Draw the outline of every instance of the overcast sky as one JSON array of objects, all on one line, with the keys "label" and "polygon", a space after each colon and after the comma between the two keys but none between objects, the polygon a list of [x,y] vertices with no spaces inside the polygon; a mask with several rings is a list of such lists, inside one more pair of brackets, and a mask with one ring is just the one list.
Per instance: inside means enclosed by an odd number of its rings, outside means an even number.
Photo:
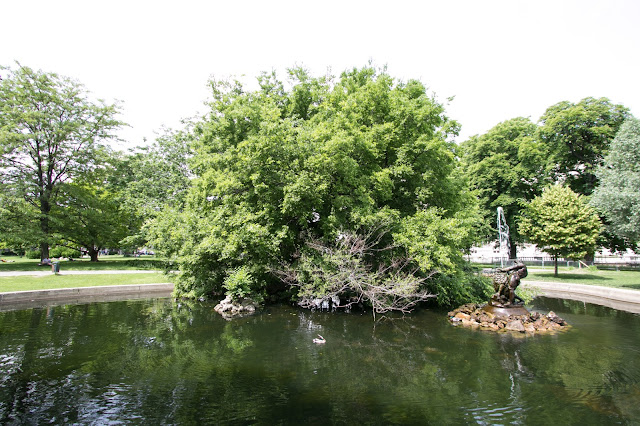
[{"label": "overcast sky", "polygon": [[315,75],[324,75],[329,67],[336,76],[348,68],[365,66],[369,60],[388,67],[390,75],[405,80],[417,77],[443,102],[453,95],[455,99],[447,105],[447,114],[461,123],[463,131],[457,141],[485,132],[499,122],[522,115],[536,121],[546,108],[562,100],[576,102],[585,97],[606,97],[631,109],[632,114],[640,117],[640,0],[549,0],[348,1],[279,1],[113,0],[109,1],[17,0],[4,2],[0,8],[3,18],[0,27],[0,64],[6,66],[18,61],[23,65],[76,78],[98,97],[123,101],[123,120],[131,125],[120,133],[130,146],[142,144],[143,136],[151,140],[162,125],[179,129],[180,120],[206,111],[207,79],[244,75],[250,81],[262,71],[276,70],[283,80],[285,68],[302,64]]}]

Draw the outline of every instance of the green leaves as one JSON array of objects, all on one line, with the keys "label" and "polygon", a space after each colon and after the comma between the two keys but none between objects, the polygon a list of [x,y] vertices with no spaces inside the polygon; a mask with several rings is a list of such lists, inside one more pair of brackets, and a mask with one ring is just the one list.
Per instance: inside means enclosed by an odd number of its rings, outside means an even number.
[{"label": "green leaves", "polygon": [[627,244],[632,245],[640,243],[640,119],[630,118],[625,121],[612,143],[602,166],[597,169],[596,174],[600,182],[593,195],[591,202],[607,220],[607,228],[617,236],[626,240]]},{"label": "green leaves", "polygon": [[564,257],[574,259],[580,259],[594,252],[601,225],[599,218],[594,209],[587,203],[582,195],[578,195],[569,188],[561,185],[555,185],[546,188],[542,195],[531,201],[520,220],[520,229],[530,242],[536,244],[539,248],[555,257]]},{"label": "green leaves", "polygon": [[597,185],[595,170],[607,152],[611,141],[624,121],[629,115],[628,109],[621,105],[612,104],[606,97],[597,99],[588,97],[575,104],[565,101],[549,107],[540,120],[539,138],[545,145],[549,154],[546,168],[556,182],[564,178],[571,189],[585,195],[590,195]]},{"label": "green leaves", "polygon": [[[185,286],[178,284],[178,290],[192,291],[194,283],[215,291],[223,289],[223,279],[242,266],[248,266],[257,283],[279,286],[270,272],[284,264],[296,264],[301,249],[310,239],[331,245],[338,236],[346,232],[357,235],[365,230],[385,225],[385,245],[398,238],[393,250],[395,254],[421,253],[412,238],[434,239],[434,245],[422,250],[437,249],[438,253],[425,253],[411,262],[424,267],[417,275],[428,277],[433,269],[443,273],[454,273],[459,267],[462,250],[471,243],[472,214],[462,218],[461,212],[468,209],[475,212],[475,201],[465,193],[465,183],[456,174],[456,162],[452,145],[446,139],[458,126],[444,115],[444,108],[426,93],[426,88],[418,81],[398,82],[382,70],[367,67],[346,72],[336,81],[331,77],[313,78],[303,69],[290,69],[291,85],[288,89],[271,74],[260,76],[260,90],[247,91],[237,82],[212,82],[213,99],[207,120],[195,126],[195,154],[192,161],[195,174],[184,213],[198,222],[180,249]],[[386,255],[377,254],[367,265],[382,265],[392,260]],[[204,271],[214,265],[220,265],[221,275]],[[421,225],[427,213],[434,225]],[[446,226],[457,229],[445,232]]]},{"label": "green leaves", "polygon": [[[115,117],[119,110],[116,104],[109,105],[101,101],[92,100],[83,86],[72,79],[20,66],[15,70],[9,69],[9,74],[0,81],[0,177],[4,187],[4,194],[23,199],[38,210],[40,217],[23,226],[25,232],[14,237],[41,246],[43,258],[47,253],[51,233],[64,231],[55,227],[50,217],[53,206],[62,202],[58,199],[60,186],[96,169],[101,165],[101,143],[114,137],[113,133],[121,124]],[[39,228],[39,240],[33,240],[33,228]],[[16,232],[21,228],[16,226]]]},{"label": "green leaves", "polygon": [[478,192],[487,220],[487,228],[492,236],[496,235],[495,224],[495,212],[497,207],[503,207],[510,230],[512,241],[521,241],[520,233],[516,223],[523,203],[529,201],[540,193],[544,180],[544,156],[539,143],[534,138],[537,126],[527,118],[518,117],[498,124],[484,135],[472,137],[462,145],[463,161],[472,188]]}]

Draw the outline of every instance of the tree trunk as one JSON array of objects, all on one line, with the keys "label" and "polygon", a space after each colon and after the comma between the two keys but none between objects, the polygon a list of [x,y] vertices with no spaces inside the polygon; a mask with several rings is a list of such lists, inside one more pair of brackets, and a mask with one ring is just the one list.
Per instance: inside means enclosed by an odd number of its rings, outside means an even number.
[{"label": "tree trunk", "polygon": [[557,254],[555,255],[554,256],[554,268],[555,268],[554,272],[554,276],[558,277],[558,258]]},{"label": "tree trunk", "polygon": [[40,197],[40,211],[41,215],[40,220],[40,228],[42,235],[43,240],[41,240],[39,245],[40,249],[40,255],[41,261],[46,258],[49,258],[49,216],[51,208],[48,198],[44,197]]},{"label": "tree trunk", "polygon": [[90,256],[90,261],[93,262],[99,262],[98,257],[99,251],[94,247],[92,246],[88,248],[88,252]]},{"label": "tree trunk", "polygon": [[588,253],[584,258],[585,263],[589,265],[592,265],[594,262],[595,257],[595,253]]},{"label": "tree trunk", "polygon": [[509,257],[510,255],[510,260],[515,259],[517,259],[517,246],[512,240],[510,247],[510,252]]},{"label": "tree trunk", "polygon": [[47,241],[41,241],[40,244],[39,251],[40,249],[40,255],[41,261],[47,258],[49,258],[49,245]]}]

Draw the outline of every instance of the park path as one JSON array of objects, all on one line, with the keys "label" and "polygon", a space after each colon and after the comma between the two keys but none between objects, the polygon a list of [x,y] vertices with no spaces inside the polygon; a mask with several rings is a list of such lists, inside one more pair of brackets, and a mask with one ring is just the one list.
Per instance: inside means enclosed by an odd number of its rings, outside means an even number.
[{"label": "park path", "polygon": [[[111,274],[144,274],[161,272],[156,270],[66,270],[58,273],[58,275],[88,275]],[[0,272],[0,277],[29,276],[45,276],[54,274],[49,270],[45,270],[41,271],[4,271]]]}]

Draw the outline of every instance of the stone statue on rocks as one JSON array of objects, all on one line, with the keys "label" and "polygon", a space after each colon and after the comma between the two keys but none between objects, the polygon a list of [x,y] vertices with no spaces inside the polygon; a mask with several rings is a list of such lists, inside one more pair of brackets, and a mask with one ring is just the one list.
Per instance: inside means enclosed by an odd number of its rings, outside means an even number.
[{"label": "stone statue on rocks", "polygon": [[524,304],[523,300],[515,294],[515,290],[519,286],[521,279],[525,278],[528,274],[526,265],[521,262],[517,262],[513,265],[506,268],[498,268],[494,274],[493,279],[493,283],[495,292],[489,303],[491,306],[502,307],[519,306]]},{"label": "stone statue on rocks", "polygon": [[529,312],[524,306],[523,300],[514,293],[520,282],[524,278],[528,275],[526,264],[517,261],[514,265],[504,268],[498,268],[491,274],[495,292],[488,303],[483,305],[475,304],[464,305],[448,314],[452,324],[497,331],[526,333],[553,332],[566,329],[570,326],[561,318],[552,312],[546,315],[535,312]]}]

